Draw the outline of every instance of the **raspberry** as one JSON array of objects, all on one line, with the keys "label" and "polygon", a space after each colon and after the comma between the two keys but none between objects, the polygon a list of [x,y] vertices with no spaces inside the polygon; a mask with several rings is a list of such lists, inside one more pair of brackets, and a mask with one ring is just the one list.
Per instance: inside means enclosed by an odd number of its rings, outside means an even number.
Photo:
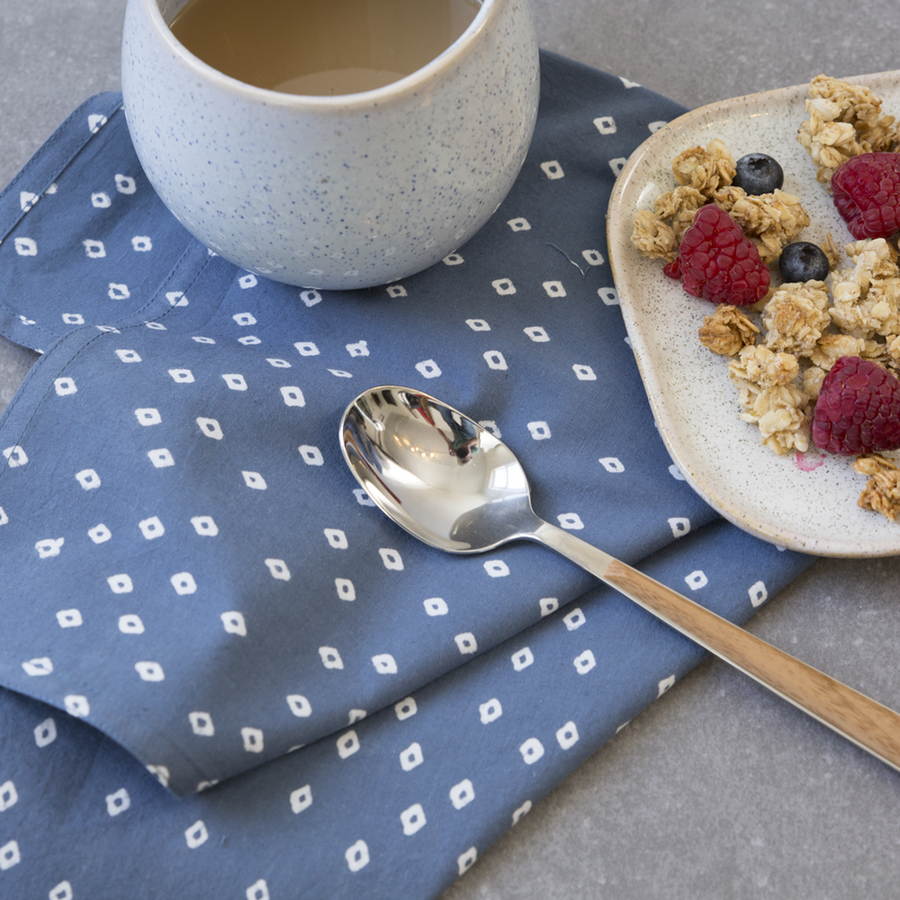
[{"label": "raspberry", "polygon": [[812,425],[812,438],[817,447],[828,452],[846,456],[900,449],[900,380],[879,364],[857,357],[847,356],[839,359],[824,379],[814,413]]},{"label": "raspberry", "polygon": [[858,240],[890,237],[900,229],[900,153],[876,152],[852,157],[841,165],[835,172],[831,181],[834,204],[854,238]]},{"label": "raspberry", "polygon": [[684,234],[678,258],[663,269],[667,276],[682,279],[683,287],[688,294],[721,304],[744,305],[755,303],[766,295],[770,282],[770,271],[761,261],[756,247],[729,215],[714,204],[703,206],[696,214],[692,224]]}]

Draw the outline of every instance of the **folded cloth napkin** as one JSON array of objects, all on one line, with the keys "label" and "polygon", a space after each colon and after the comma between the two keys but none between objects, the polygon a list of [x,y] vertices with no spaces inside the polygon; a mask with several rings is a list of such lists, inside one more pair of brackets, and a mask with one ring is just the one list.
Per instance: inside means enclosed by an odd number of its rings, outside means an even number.
[{"label": "folded cloth napkin", "polygon": [[543,52],[541,112],[529,157],[512,193],[477,237],[428,271],[385,287],[341,293],[287,287],[237,269],[194,241],[157,200],[133,155],[119,94],[98,94],[73,113],[0,197],[0,332],[42,353],[0,424],[0,827],[0,894],[12,896],[170,898],[434,897],[553,786],[703,657],[700,649],[558,556],[533,544],[510,545],[480,557],[452,557],[418,543],[375,510],[343,464],[338,442],[339,415],[360,390],[385,382],[431,392],[496,430],[524,462],[539,513],[739,623],[813,561],[756,540],[725,522],[692,492],[670,461],[653,425],[619,312],[604,242],[606,206],[618,169],[650,131],[683,112],[680,106],[627,81]]}]

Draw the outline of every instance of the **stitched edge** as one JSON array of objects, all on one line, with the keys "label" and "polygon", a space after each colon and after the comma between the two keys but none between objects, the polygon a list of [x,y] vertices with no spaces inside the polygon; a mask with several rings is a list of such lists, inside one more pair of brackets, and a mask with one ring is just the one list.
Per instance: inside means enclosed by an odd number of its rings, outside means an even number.
[{"label": "stitched edge", "polygon": [[[0,208],[7,203],[13,205],[13,213],[7,225],[0,224],[0,242],[1,244],[37,204],[33,204],[26,209],[16,208],[15,191],[28,174],[48,161],[53,162],[52,154],[58,144],[68,137],[77,137],[74,133],[75,124],[91,105],[102,102],[98,110],[106,115],[106,121],[94,131],[86,129],[87,133],[40,182],[39,198],[43,198],[50,186],[54,184],[91,141],[103,132],[105,127],[114,116],[124,110],[121,94],[116,92],[104,92],[91,96],[73,111],[34,154],[6,187],[0,193]],[[65,336],[50,330],[36,321],[33,326],[40,334],[49,336],[54,342]],[[21,314],[0,297],[0,307],[8,312],[13,319],[21,318]],[[9,336],[4,330],[0,332],[16,345],[34,349]]]}]

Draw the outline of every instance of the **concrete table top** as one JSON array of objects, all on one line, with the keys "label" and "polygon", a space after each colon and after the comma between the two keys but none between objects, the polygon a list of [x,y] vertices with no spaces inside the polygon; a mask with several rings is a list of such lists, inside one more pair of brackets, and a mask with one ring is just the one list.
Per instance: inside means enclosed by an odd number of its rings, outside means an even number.
[{"label": "concrete table top", "polygon": [[[757,897],[886,900],[897,896],[896,878],[900,871],[900,776],[722,663],[708,660],[634,721],[528,815],[443,896],[442,900],[561,900],[567,898],[738,900]],[[821,72],[844,77],[897,69],[900,17],[892,0],[853,5],[833,0],[793,4],[754,0],[630,0],[531,0],[541,46],[639,83],[691,107],[757,91],[803,83]],[[0,184],[6,184],[72,109],[92,93],[119,88],[119,46],[125,0],[0,0]],[[821,560],[752,618],[749,630],[888,705],[900,707],[900,558],[868,560]],[[0,409],[8,402],[36,357],[0,339]]]}]

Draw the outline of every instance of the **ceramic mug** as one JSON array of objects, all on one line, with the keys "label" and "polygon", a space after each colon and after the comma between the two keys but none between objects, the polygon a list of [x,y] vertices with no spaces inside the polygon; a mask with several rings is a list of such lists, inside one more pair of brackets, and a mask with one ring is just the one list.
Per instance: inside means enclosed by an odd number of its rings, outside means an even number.
[{"label": "ceramic mug", "polygon": [[264,277],[308,288],[353,289],[390,283],[426,268],[459,248],[483,226],[504,199],[520,171],[533,134],[538,104],[539,80],[538,51],[528,0],[487,0],[462,36],[423,68],[383,88],[339,96],[304,96],[277,92],[245,84],[210,67],[183,47],[167,26],[187,0],[128,0],[122,46],[122,85],[126,118],[139,161],[164,204],[197,239],[230,262]]}]

